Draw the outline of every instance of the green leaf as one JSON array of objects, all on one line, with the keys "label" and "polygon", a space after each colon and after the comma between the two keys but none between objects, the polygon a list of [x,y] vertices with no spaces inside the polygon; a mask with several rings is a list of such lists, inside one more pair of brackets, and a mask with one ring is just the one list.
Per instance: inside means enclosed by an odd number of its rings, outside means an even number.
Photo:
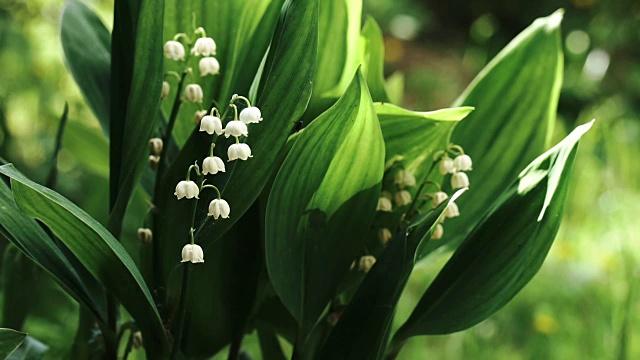
[{"label": "green leaf", "polygon": [[[2,325],[10,328],[23,329],[23,325],[32,304],[32,300],[37,299],[38,287],[37,289],[35,266],[32,261],[25,257],[15,245],[9,244],[4,251],[2,265],[2,295],[3,299],[2,304]],[[30,286],[25,288],[23,284],[30,284]]]},{"label": "green leaf", "polygon": [[387,78],[385,82],[385,87],[389,97],[389,101],[394,104],[401,104],[403,100],[404,96],[405,77],[403,72],[396,71]]},{"label": "green leaf", "polygon": [[[102,290],[98,289],[92,277],[85,268],[73,266],[74,262],[69,261],[51,237],[48,236],[35,220],[23,214],[16,205],[10,189],[4,182],[0,180],[0,228],[0,232],[29,258],[52,275],[67,291],[72,296],[80,303],[87,307],[99,322],[106,323],[106,316]],[[6,170],[15,171],[11,165],[1,166],[2,171]]]},{"label": "green leaf", "polygon": [[111,37],[109,32],[95,12],[78,0],[68,0],[64,7],[61,20],[61,41],[66,60],[66,64],[87,101],[97,118],[105,134],[109,134],[109,123],[111,96]]},{"label": "green leaf", "polygon": [[334,296],[339,283],[363,243],[367,231],[372,221],[380,191],[383,172],[384,144],[378,121],[362,73],[358,71],[352,83],[343,96],[336,104],[307,127],[300,135],[286,159],[276,178],[267,206],[265,225],[265,247],[267,268],[274,287],[284,304],[298,322],[301,329],[300,340],[304,341],[330,299]]},{"label": "green leaf", "polygon": [[67,354],[52,354],[49,347],[42,342],[29,335],[28,334],[20,346],[10,355],[10,360],[18,359],[23,360],[39,360],[43,358],[47,355],[51,358],[61,357]]},{"label": "green leaf", "polygon": [[29,180],[11,165],[0,166],[0,173],[11,178],[12,189],[15,200],[21,211],[43,222],[68,248],[97,280],[101,282],[123,305],[135,319],[150,344],[155,346],[146,348],[150,355],[156,357],[168,346],[164,328],[150,293],[135,264],[126,251],[110,233],[81,209],[59,194]]},{"label": "green leaf", "polygon": [[514,297],[532,278],[540,268],[554,239],[561,221],[571,173],[579,139],[591,128],[592,122],[578,127],[566,138],[553,148],[533,161],[492,205],[487,215],[483,217],[467,239],[463,242],[429,287],[407,321],[396,334],[396,342],[402,341],[410,336],[444,334],[463,330],[475,325],[492,315]]},{"label": "green leaf", "polygon": [[454,106],[473,106],[477,109],[454,129],[451,142],[462,146],[467,154],[472,157],[474,170],[468,174],[470,181],[470,191],[460,202],[461,216],[448,222],[447,231],[443,240],[456,243],[464,239],[486,211],[486,207],[506,188],[519,171],[550,146],[549,140],[553,130],[563,73],[563,58],[560,25],[562,18],[562,9],[549,16],[538,19],[511,42],[487,65],[456,102]]},{"label": "green leaf", "polygon": [[377,102],[389,102],[390,100],[387,94],[384,76],[384,43],[381,29],[373,17],[367,16],[360,37],[360,43],[361,53],[360,57],[365,78],[373,100]]},{"label": "green leaf", "polygon": [[416,260],[416,251],[421,242],[428,242],[438,222],[449,203],[455,201],[465,190],[460,190],[447,201],[417,219],[408,229],[397,234],[367,274],[353,299],[349,304],[323,347],[318,359],[351,359],[356,358],[379,359],[384,354],[386,347],[386,341],[395,309],[412,271]]},{"label": "green leaf", "polygon": [[[113,44],[118,44],[112,51],[112,99],[110,149],[110,205],[111,213],[108,229],[116,236],[120,235],[124,213],[134,188],[147,162],[148,140],[154,132],[159,105],[163,75],[163,43],[162,34],[164,10],[164,1],[143,1],[139,2],[120,0],[115,3],[114,16]],[[135,33],[135,44],[131,44],[131,39]],[[128,51],[124,55],[118,51]]]},{"label": "green leaf", "polygon": [[24,340],[27,335],[23,333],[13,330],[5,328],[0,328],[0,358],[5,359],[9,357],[20,345]]}]

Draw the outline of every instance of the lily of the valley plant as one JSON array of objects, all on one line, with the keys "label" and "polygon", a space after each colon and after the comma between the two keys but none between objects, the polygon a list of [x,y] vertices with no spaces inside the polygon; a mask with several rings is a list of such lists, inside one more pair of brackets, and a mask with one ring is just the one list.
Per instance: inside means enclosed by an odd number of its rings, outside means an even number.
[{"label": "lily of the valley plant", "polygon": [[[124,0],[115,0],[113,29],[110,33],[91,9],[78,0],[68,0],[61,22],[61,38],[67,64],[109,141],[109,187],[108,220],[100,222],[51,188],[33,182],[11,164],[0,165],[1,181],[0,229],[23,266],[43,268],[79,305],[77,336],[66,344],[46,344],[66,352],[65,358],[97,358],[207,359],[226,348],[229,359],[239,358],[245,336],[258,334],[263,358],[326,359],[394,359],[410,337],[446,334],[470,328],[497,312],[530,281],[542,264],[558,230],[578,141],[592,124],[582,125],[554,146],[551,141],[562,76],[561,11],[535,21],[494,58],[450,108],[424,112],[400,108],[402,74],[383,77],[383,35],[372,17],[363,21],[361,1],[339,0],[191,0],[141,1],[134,6]],[[408,318],[395,318],[395,308],[416,263],[432,259],[440,248],[454,252]],[[3,307],[26,315],[9,326],[22,331],[30,310],[5,297]],[[0,331],[0,339],[21,343],[25,334]],[[34,289],[42,299],[50,288]]]}]

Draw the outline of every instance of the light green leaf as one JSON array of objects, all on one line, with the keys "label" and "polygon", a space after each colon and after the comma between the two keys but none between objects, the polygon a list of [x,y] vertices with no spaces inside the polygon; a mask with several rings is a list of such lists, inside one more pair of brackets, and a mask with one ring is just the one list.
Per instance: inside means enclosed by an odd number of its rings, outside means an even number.
[{"label": "light green leaf", "polygon": [[59,194],[28,179],[9,164],[0,167],[0,173],[10,177],[15,201],[22,212],[39,220],[48,226],[51,230],[78,259],[95,278],[99,281],[117,298],[136,320],[148,340],[148,344],[155,344],[147,349],[157,356],[165,350],[167,341],[163,325],[150,293],[135,264],[126,251],[110,233],[81,209]]},{"label": "light green leaf", "polygon": [[410,317],[397,333],[395,341],[400,343],[410,336],[444,334],[463,330],[475,325],[492,315],[506,304],[530,281],[540,268],[554,239],[561,221],[571,173],[579,139],[591,128],[592,122],[577,128],[566,138],[553,148],[533,161],[492,205],[488,214],[483,217],[440,272],[424,294]]},{"label": "light green leaf", "polygon": [[61,41],[67,66],[87,101],[97,118],[105,134],[109,135],[109,122],[111,99],[111,35],[100,19],[93,11],[82,2],[75,0],[68,0],[64,7],[61,20]]},{"label": "light green leaf", "polygon": [[394,104],[401,104],[403,100],[404,96],[405,77],[403,72],[396,71],[387,78],[385,82],[385,87],[389,97],[389,101]]},{"label": "light green leaf", "polygon": [[387,94],[384,76],[384,43],[381,29],[373,17],[367,16],[360,35],[360,56],[363,72],[370,90],[373,101],[380,102],[389,102],[390,100]]},{"label": "light green leaf", "polygon": [[307,127],[298,138],[277,176],[268,202],[265,224],[266,242],[265,247],[267,268],[274,287],[284,304],[298,322],[301,329],[300,340],[304,341],[328,302],[334,295],[339,283],[363,242],[374,215],[383,173],[384,144],[379,125],[364,78],[359,71],[343,97],[336,104]]},{"label": "light green leaf", "polygon": [[13,330],[5,328],[0,328],[0,358],[5,359],[9,357],[20,345],[24,340],[27,335],[23,333]]},{"label": "light green leaf", "polygon": [[473,158],[473,171],[468,173],[471,191],[458,203],[462,216],[449,221],[443,242],[459,243],[482,217],[490,203],[509,186],[509,182],[531,161],[550,146],[549,140],[553,130],[563,73],[563,59],[560,26],[563,11],[559,10],[550,16],[538,19],[519,35],[486,66],[455,103],[454,106],[473,106],[477,109],[455,128],[451,142],[462,146],[467,154]]}]

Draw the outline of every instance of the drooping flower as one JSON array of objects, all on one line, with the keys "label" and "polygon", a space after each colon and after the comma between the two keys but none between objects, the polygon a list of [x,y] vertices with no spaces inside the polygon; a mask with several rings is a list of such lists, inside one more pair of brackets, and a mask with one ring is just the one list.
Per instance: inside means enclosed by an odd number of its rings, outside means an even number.
[{"label": "drooping flower", "polygon": [[175,61],[184,60],[185,54],[185,50],[183,44],[177,41],[171,40],[165,43],[164,48],[164,56]]},{"label": "drooping flower", "polygon": [[201,77],[208,75],[215,75],[219,74],[220,65],[217,59],[213,57],[203,57],[199,62],[199,68]]},{"label": "drooping flower", "polygon": [[368,255],[360,258],[359,263],[358,270],[366,273],[367,272],[372,268],[376,261],[376,257]]},{"label": "drooping flower", "polygon": [[160,161],[160,156],[156,155],[150,155],[148,158],[148,163],[151,169],[155,170],[158,166]]},{"label": "drooping flower", "polygon": [[448,195],[445,193],[441,191],[437,192],[433,195],[433,206],[436,207],[442,203],[442,202],[447,200],[448,199]]},{"label": "drooping flower", "polygon": [[262,121],[261,113],[260,109],[254,106],[253,106],[245,108],[241,111],[239,117],[242,122],[246,124],[254,123],[258,123]]},{"label": "drooping flower", "polygon": [[211,135],[215,133],[220,136],[223,132],[222,123],[220,119],[216,116],[211,115],[207,115],[201,118],[199,131],[203,131]]},{"label": "drooping flower", "polygon": [[199,124],[202,118],[207,115],[208,112],[205,110],[199,110],[194,113],[194,122],[195,124]]},{"label": "drooping flower", "polygon": [[183,247],[182,252],[182,258],[181,262],[204,263],[204,257],[202,248],[198,245],[194,244],[188,244]]},{"label": "drooping flower", "polygon": [[410,204],[412,202],[412,198],[410,193],[405,190],[401,190],[403,191],[398,191],[395,195],[394,199],[397,206],[402,206]]},{"label": "drooping flower", "polygon": [[455,203],[456,202],[450,202],[445,211],[445,217],[450,218],[456,217],[460,215],[458,207]]},{"label": "drooping flower", "polygon": [[178,183],[176,187],[174,195],[176,195],[179,200],[185,197],[188,199],[194,198],[198,198],[199,193],[199,189],[198,185],[194,182],[189,180],[183,180]]},{"label": "drooping flower", "polygon": [[444,175],[450,173],[454,173],[455,171],[455,167],[453,159],[452,159],[447,156],[446,156],[441,159],[439,166],[439,169],[440,173]]},{"label": "drooping flower", "polygon": [[238,120],[234,120],[228,122],[224,130],[225,136],[227,138],[230,136],[238,137],[241,136],[246,136],[248,135],[248,131],[247,126],[244,122]]},{"label": "drooping flower", "polygon": [[252,157],[250,148],[247,144],[243,143],[236,143],[238,144],[233,144],[229,146],[228,151],[228,161],[232,161],[238,159],[242,160],[246,160],[251,157]]},{"label": "drooping flower", "polygon": [[219,172],[226,172],[224,163],[222,159],[218,157],[214,156],[210,156],[205,158],[202,165],[203,173],[204,175],[211,174],[216,174]]},{"label": "drooping flower", "polygon": [[382,228],[378,230],[378,238],[381,244],[384,245],[388,243],[392,238],[393,236],[391,232],[388,228]]},{"label": "drooping flower", "polygon": [[167,81],[163,81],[161,95],[161,99],[165,99],[169,94],[170,90],[170,85]]},{"label": "drooping flower", "polygon": [[139,228],[137,231],[138,238],[142,244],[149,244],[152,242],[153,236],[151,229],[145,228]]},{"label": "drooping flower", "polygon": [[443,237],[444,229],[442,225],[443,224],[437,224],[435,229],[431,237],[432,240],[438,240],[442,238]]},{"label": "drooping flower", "polygon": [[469,187],[469,179],[465,172],[457,172],[452,175],[451,180],[451,185],[454,190],[457,189]]},{"label": "drooping flower", "polygon": [[207,56],[216,55],[216,43],[212,38],[208,37],[203,37],[197,39],[191,52],[196,56]]},{"label": "drooping flower", "polygon": [[149,140],[149,146],[150,154],[153,155],[160,155],[163,149],[163,143],[162,139],[158,138],[153,138]]},{"label": "drooping flower", "polygon": [[392,204],[390,200],[388,198],[384,197],[380,197],[378,201],[377,210],[377,211],[390,212],[392,211]]},{"label": "drooping flower", "polygon": [[472,169],[472,159],[467,155],[458,155],[454,160],[454,166],[457,171],[471,171]]},{"label": "drooping flower", "polygon": [[184,101],[189,102],[202,103],[203,99],[203,91],[199,84],[190,84],[186,86],[184,93]]},{"label": "drooping flower", "polygon": [[208,216],[212,216],[214,219],[218,219],[220,217],[225,218],[229,218],[230,210],[229,204],[225,200],[221,199],[215,199],[210,202],[208,209],[209,208]]},{"label": "drooping flower", "polygon": [[416,181],[415,177],[412,172],[403,169],[403,170],[398,171],[395,175],[394,179],[394,183],[402,187],[411,187],[416,185]]}]

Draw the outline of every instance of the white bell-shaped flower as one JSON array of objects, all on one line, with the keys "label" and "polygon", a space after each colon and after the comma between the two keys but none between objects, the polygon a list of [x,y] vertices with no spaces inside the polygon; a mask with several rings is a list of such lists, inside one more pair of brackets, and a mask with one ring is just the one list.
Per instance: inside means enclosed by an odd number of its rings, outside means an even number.
[{"label": "white bell-shaped flower", "polygon": [[415,177],[412,172],[411,172],[407,170],[401,170],[395,174],[394,182],[398,185],[402,187],[411,187],[416,185],[416,181]]},{"label": "white bell-shaped flower", "polygon": [[165,99],[169,94],[170,90],[170,85],[167,81],[163,81],[161,95],[161,99]]},{"label": "white bell-shaped flower", "polygon": [[438,192],[436,192],[433,196],[433,206],[436,207],[446,200],[448,199],[448,195],[444,192],[440,191]]},{"label": "white bell-shaped flower", "polygon": [[378,230],[378,238],[380,242],[382,245],[386,245],[392,238],[393,235],[392,235],[391,231],[387,228],[382,228]]},{"label": "white bell-shaped flower", "polygon": [[458,207],[455,203],[456,202],[450,202],[445,211],[445,217],[450,218],[456,217],[460,215]]},{"label": "white bell-shaped flower", "polygon": [[179,182],[176,187],[174,195],[176,195],[179,200],[185,197],[188,199],[194,198],[198,198],[199,192],[199,188],[196,183],[192,181],[188,181],[184,180]]},{"label": "white bell-shaped flower", "polygon": [[247,144],[243,143],[239,143],[237,144],[233,144],[229,146],[228,151],[228,161],[232,161],[238,159],[242,160],[246,160],[251,157],[252,157],[250,148]]},{"label": "white bell-shaped flower", "polygon": [[165,57],[176,61],[180,60],[184,60],[185,56],[185,49],[183,45],[179,41],[170,40],[165,43],[164,48],[164,55]]},{"label": "white bell-shaped flower", "polygon": [[220,65],[217,59],[213,57],[203,57],[199,62],[199,68],[201,77],[208,75],[215,75],[219,74]]},{"label": "white bell-shaped flower", "polygon": [[401,190],[403,191],[398,191],[395,195],[394,199],[397,206],[403,206],[408,205],[412,202],[412,198],[410,193],[405,190]]},{"label": "white bell-shaped flower", "polygon": [[469,187],[469,179],[465,172],[457,172],[452,175],[451,180],[451,185],[454,190],[457,189]]},{"label": "white bell-shaped flower", "polygon": [[194,122],[195,124],[199,124],[202,118],[208,114],[207,110],[199,110],[194,113]]},{"label": "white bell-shaped flower", "polygon": [[384,197],[380,197],[378,201],[377,207],[377,211],[390,212],[392,211],[392,204],[390,200],[388,198]]},{"label": "white bell-shaped flower", "polygon": [[160,161],[160,156],[154,155],[150,155],[148,158],[148,163],[151,169],[155,170],[158,166]]},{"label": "white bell-shaped flower", "polygon": [[182,252],[182,258],[181,262],[204,263],[204,256],[202,248],[198,245],[194,244],[188,244],[183,247]]},{"label": "white bell-shaped flower", "polygon": [[216,43],[212,38],[208,37],[203,37],[197,39],[191,52],[196,56],[210,56],[216,54]]},{"label": "white bell-shaped flower", "polygon": [[162,139],[158,138],[151,138],[149,142],[149,146],[150,154],[153,155],[160,155],[163,149],[163,143]]},{"label": "white bell-shaped flower", "polygon": [[367,255],[369,256],[364,256],[360,258],[358,266],[358,270],[366,273],[367,272],[372,268],[376,261],[376,257],[372,256]]},{"label": "white bell-shaped flower", "polygon": [[203,91],[200,85],[196,84],[188,84],[185,89],[184,94],[184,101],[189,102],[202,103],[203,99]]},{"label": "white bell-shaped flower", "polygon": [[241,136],[246,136],[248,135],[248,131],[247,126],[244,122],[238,120],[228,121],[224,131],[226,139],[230,136],[238,137]]},{"label": "white bell-shaped flower", "polygon": [[254,123],[258,123],[262,121],[261,113],[260,109],[254,106],[253,106],[245,108],[241,111],[239,117],[242,122],[246,124]]},{"label": "white bell-shaped flower", "polygon": [[137,230],[138,238],[143,244],[149,244],[152,242],[153,236],[151,229],[145,228],[140,228]]},{"label": "white bell-shaped flower", "polygon": [[442,238],[444,233],[444,229],[442,225],[443,224],[437,224],[435,229],[431,236],[431,239],[434,240],[438,240]]},{"label": "white bell-shaped flower", "polygon": [[207,115],[201,118],[199,131],[203,131],[211,135],[215,133],[220,136],[223,132],[222,124],[221,120],[217,117],[212,115]]},{"label": "white bell-shaped flower", "polygon": [[219,172],[226,172],[224,163],[222,159],[218,157],[214,156],[210,156],[205,158],[202,165],[203,173],[204,175],[211,174],[216,174]]},{"label": "white bell-shaped flower", "polygon": [[472,159],[467,155],[458,155],[454,160],[454,167],[455,167],[457,171],[471,171],[472,169]]},{"label": "white bell-shaped flower", "polygon": [[452,159],[447,156],[446,156],[440,160],[439,169],[440,173],[444,175],[450,173],[454,173],[455,171],[455,167],[453,159]]},{"label": "white bell-shaped flower", "polygon": [[225,200],[221,199],[215,199],[210,202],[208,209],[209,209],[208,216],[212,216],[214,219],[218,219],[220,217],[225,218],[229,218],[230,210],[229,204]]}]

